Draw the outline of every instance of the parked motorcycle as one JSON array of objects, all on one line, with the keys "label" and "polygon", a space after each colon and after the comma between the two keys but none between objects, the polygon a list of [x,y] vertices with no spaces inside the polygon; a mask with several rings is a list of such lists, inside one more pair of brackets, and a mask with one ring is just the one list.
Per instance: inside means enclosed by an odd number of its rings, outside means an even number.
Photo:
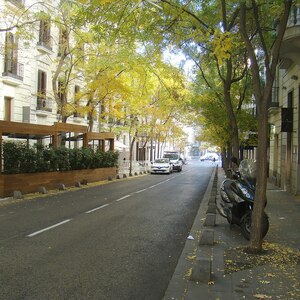
[{"label": "parked motorcycle", "polygon": [[[220,190],[221,200],[217,202],[217,208],[220,215],[226,218],[230,224],[235,224],[240,226],[242,235],[249,241],[250,237],[251,219],[253,208],[255,191],[256,175],[256,164],[254,160],[245,159],[241,161],[237,171],[232,171],[232,178],[225,179],[221,184]],[[267,234],[269,227],[269,220],[267,215],[264,211],[262,223],[262,238]],[[237,161],[236,159],[232,161]]]}]

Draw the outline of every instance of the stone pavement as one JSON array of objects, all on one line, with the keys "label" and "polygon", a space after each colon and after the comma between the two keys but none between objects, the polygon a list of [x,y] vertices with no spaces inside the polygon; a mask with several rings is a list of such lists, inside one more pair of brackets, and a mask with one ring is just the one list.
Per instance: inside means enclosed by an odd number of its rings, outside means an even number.
[{"label": "stone pavement", "polygon": [[[300,300],[300,196],[294,196],[268,183],[267,195],[268,203],[266,209],[270,223],[270,229],[264,240],[264,252],[259,255],[248,255],[243,250],[248,244],[241,234],[237,226],[230,227],[226,219],[216,213],[212,222],[207,224],[207,217],[214,216],[208,208],[215,192],[218,198],[220,182],[225,178],[221,167],[215,169],[186,243],[163,300],[222,300],[245,299],[269,299]],[[205,233],[207,243],[202,243]],[[213,232],[213,242],[209,241]]]}]

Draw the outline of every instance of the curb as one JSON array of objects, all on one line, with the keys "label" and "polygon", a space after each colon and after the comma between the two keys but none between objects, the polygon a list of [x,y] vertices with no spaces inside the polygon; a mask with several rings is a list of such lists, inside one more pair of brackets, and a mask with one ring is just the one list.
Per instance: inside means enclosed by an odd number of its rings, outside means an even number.
[{"label": "curb", "polygon": [[180,300],[184,299],[188,291],[188,284],[192,281],[208,283],[211,279],[212,265],[212,247],[214,243],[214,231],[213,226],[204,226],[204,222],[206,222],[207,217],[215,220],[217,214],[207,213],[207,208],[209,204],[215,203],[217,191],[218,175],[218,166],[216,166],[213,171],[209,182],[190,232],[190,236],[192,239],[187,240],[178,261],[176,268],[165,293],[163,300]]}]

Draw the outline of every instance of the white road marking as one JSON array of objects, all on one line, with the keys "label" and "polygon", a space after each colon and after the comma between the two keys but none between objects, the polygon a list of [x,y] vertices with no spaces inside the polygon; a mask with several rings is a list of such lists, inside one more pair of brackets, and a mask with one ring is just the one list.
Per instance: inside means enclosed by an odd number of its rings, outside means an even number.
[{"label": "white road marking", "polygon": [[131,196],[133,194],[129,194],[127,195],[126,195],[116,200],[118,202],[123,200]]},{"label": "white road marking", "polygon": [[64,224],[71,221],[71,219],[66,219],[68,220],[65,220],[61,222],[48,227],[41,230],[35,232],[28,235],[26,236],[28,237],[32,237],[46,231],[54,228]]},{"label": "white road marking", "polygon": [[147,188],[147,189],[151,189],[155,187],[164,183],[164,181],[159,183],[158,183]]},{"label": "white road marking", "polygon": [[146,189],[139,190],[134,193],[136,194],[140,193],[146,191],[147,191],[148,188],[144,188]]},{"label": "white road marking", "polygon": [[[134,194],[142,193],[142,192],[146,191],[155,187],[171,180],[177,177],[178,176],[172,176],[174,177],[165,180],[154,185],[150,186],[147,188],[139,190],[131,194],[126,195],[114,201],[118,202],[130,197],[131,196]],[[48,227],[30,234],[26,236],[28,237],[32,237],[44,232],[52,229],[59,226],[71,221],[71,219],[68,219],[63,221]],[[87,214],[91,213],[98,210],[106,207],[112,204],[113,203],[108,203],[85,212]],[[189,169],[188,171],[180,173],[182,175],[190,171]]]},{"label": "white road marking", "polygon": [[97,207],[91,210],[84,212],[87,214],[91,213],[97,210],[101,209],[110,205],[111,204],[104,204],[104,205]]}]

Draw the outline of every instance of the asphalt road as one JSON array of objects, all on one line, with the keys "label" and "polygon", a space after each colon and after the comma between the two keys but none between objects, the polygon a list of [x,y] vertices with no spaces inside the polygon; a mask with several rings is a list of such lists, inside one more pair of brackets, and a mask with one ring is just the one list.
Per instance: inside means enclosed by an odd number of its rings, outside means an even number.
[{"label": "asphalt road", "polygon": [[11,205],[0,207],[0,299],[92,299],[123,300],[162,299],[175,268],[210,178],[213,166],[211,163],[191,162],[182,172],[169,175],[145,175],[112,182],[100,186],[77,190]]}]

